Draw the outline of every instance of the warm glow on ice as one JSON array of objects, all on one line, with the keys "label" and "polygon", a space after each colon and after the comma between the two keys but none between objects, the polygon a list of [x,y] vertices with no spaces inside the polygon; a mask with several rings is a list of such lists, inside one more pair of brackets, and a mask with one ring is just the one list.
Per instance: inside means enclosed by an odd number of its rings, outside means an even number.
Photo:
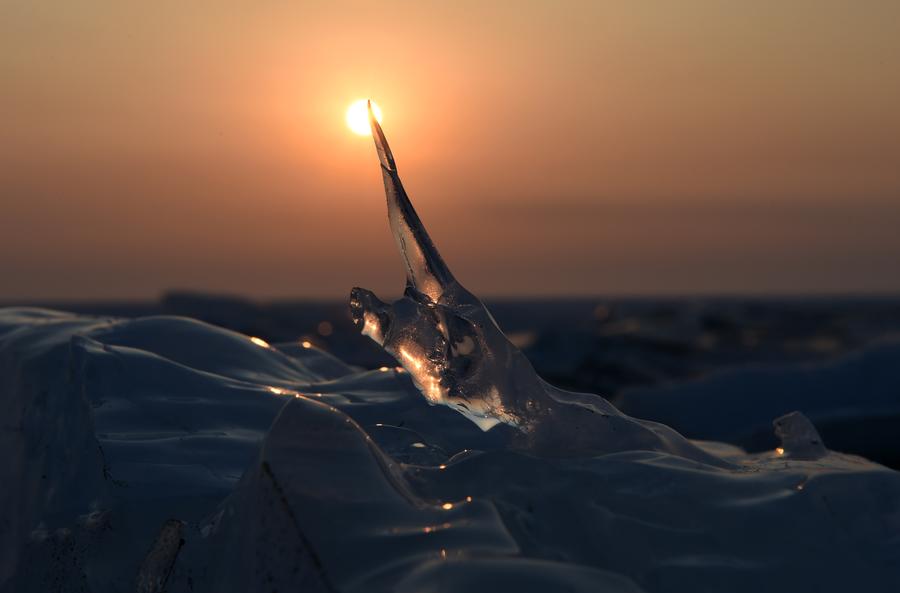
[{"label": "warm glow on ice", "polygon": [[423,365],[421,361],[416,357],[408,352],[408,351],[400,347],[399,352],[403,358],[405,360],[411,364],[416,370],[421,370]]},{"label": "warm glow on ice", "polygon": [[258,346],[265,348],[269,348],[270,346],[266,341],[258,337],[252,337],[251,336],[250,341]]},{"label": "warm glow on ice", "polygon": [[[354,133],[365,136],[371,134],[371,130],[369,120],[367,103],[367,99],[360,99],[351,104],[346,113],[346,121],[348,126]],[[382,113],[380,108],[373,100],[371,103],[376,120],[380,123],[382,122]]]}]

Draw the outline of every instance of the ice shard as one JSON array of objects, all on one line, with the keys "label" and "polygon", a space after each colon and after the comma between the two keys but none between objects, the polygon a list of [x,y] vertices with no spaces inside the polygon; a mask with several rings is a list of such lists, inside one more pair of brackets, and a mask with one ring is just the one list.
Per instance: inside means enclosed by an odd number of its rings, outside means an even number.
[{"label": "ice shard", "polygon": [[827,455],[828,451],[814,425],[805,415],[798,411],[795,411],[780,417],[773,421],[776,437],[780,439],[782,455],[786,458],[805,460],[814,460],[819,459]]},{"label": "ice shard", "polygon": [[386,195],[390,227],[406,265],[407,283],[417,291],[428,296],[433,301],[439,300],[445,288],[454,282],[453,277],[436,248],[407,196],[397,172],[395,161],[383,132],[375,117],[369,101],[369,117],[381,166]]},{"label": "ice shard", "polygon": [[396,162],[380,125],[369,108],[370,119],[385,186],[390,226],[406,268],[407,282],[404,297],[391,304],[382,302],[370,291],[355,287],[351,293],[350,306],[354,322],[402,365],[429,403],[451,406],[486,431],[501,422],[519,429],[521,446],[554,454],[582,453],[586,451],[607,452],[634,449],[663,450],[708,463],[725,464],[721,460],[706,453],[673,430],[661,424],[634,419],[620,412],[601,396],[564,392],[542,381],[526,358],[506,337],[481,301],[457,282],[434,245],[404,189],[397,171]]}]

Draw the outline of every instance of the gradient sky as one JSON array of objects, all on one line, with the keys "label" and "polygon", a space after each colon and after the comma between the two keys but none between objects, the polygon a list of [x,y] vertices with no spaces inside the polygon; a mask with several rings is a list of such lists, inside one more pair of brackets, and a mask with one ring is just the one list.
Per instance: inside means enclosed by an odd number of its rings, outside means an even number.
[{"label": "gradient sky", "polygon": [[579,2],[327,3],[261,1],[128,2],[4,0],[0,2],[0,300],[148,298],[174,287],[264,297],[343,297],[357,284],[389,296],[402,290],[402,269],[386,221],[380,173],[371,140],[351,134],[342,117],[354,99],[373,96],[384,110],[384,125],[408,191],[447,263],[470,290],[480,295],[875,292],[900,291],[900,5],[896,0]]}]

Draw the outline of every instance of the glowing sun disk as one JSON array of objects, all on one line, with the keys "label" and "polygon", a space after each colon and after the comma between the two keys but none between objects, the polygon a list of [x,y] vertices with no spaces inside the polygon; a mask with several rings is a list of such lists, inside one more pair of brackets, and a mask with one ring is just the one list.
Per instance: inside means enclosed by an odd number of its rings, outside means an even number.
[{"label": "glowing sun disk", "polygon": [[[347,110],[346,115],[346,122],[348,126],[354,133],[365,136],[371,134],[371,129],[369,123],[368,108],[366,99],[360,99],[351,104]],[[380,123],[382,122],[382,113],[380,107],[372,100],[372,109],[375,115],[376,120]]]}]

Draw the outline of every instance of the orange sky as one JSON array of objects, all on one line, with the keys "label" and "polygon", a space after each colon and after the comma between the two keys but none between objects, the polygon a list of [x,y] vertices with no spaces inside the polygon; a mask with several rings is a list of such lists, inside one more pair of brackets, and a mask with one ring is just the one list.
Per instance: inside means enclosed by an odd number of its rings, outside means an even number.
[{"label": "orange sky", "polygon": [[900,290],[900,4],[893,0],[846,1],[456,2],[442,6],[378,1],[305,5],[299,2],[58,2],[7,0],[0,10],[0,299],[151,298],[172,287],[269,297],[344,297],[355,284],[389,295],[402,289],[402,268],[386,223],[380,175],[372,142],[349,132],[342,117],[352,100],[370,95],[384,108],[384,125],[410,196],[455,275],[478,295],[665,293],[879,292]]}]

